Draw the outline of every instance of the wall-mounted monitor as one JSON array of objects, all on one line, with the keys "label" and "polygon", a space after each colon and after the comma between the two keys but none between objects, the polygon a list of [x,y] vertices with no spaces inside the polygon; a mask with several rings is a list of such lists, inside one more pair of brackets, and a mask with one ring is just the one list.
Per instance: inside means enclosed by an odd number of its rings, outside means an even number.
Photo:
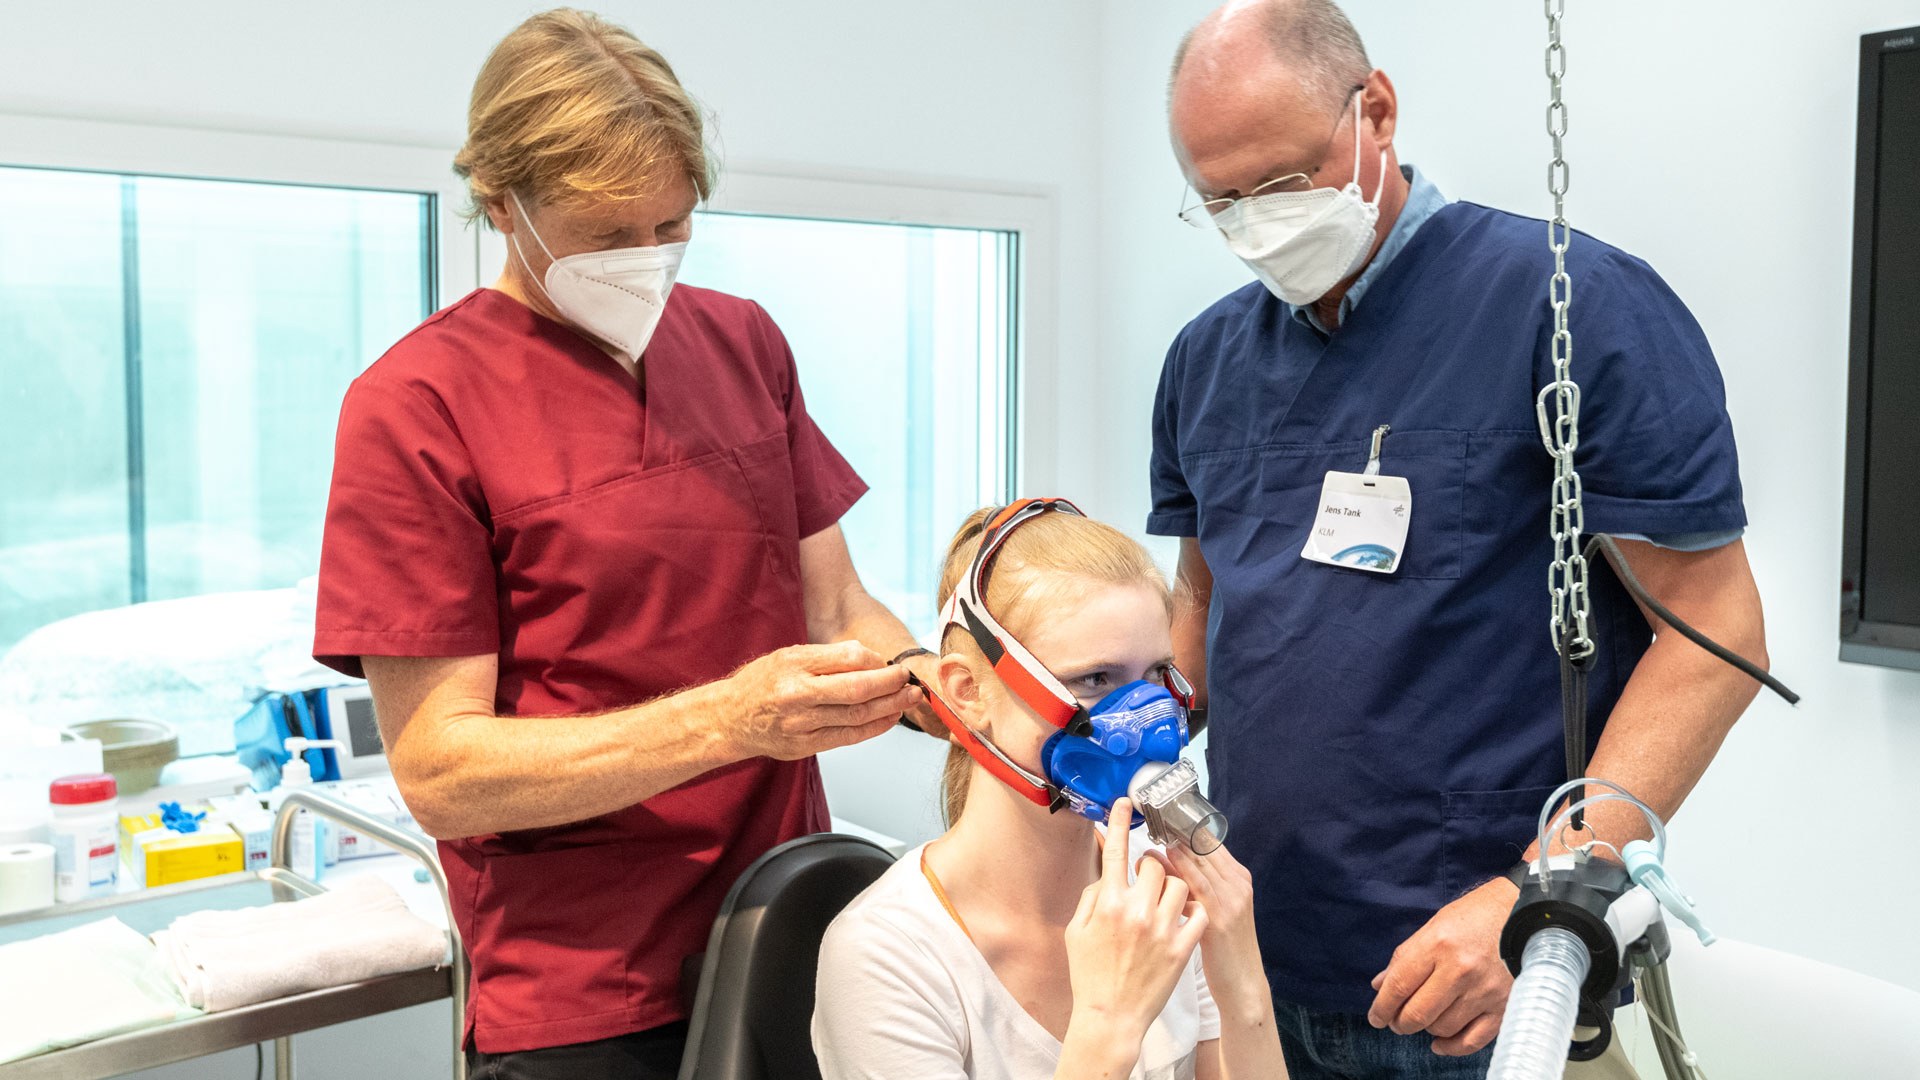
[{"label": "wall-mounted monitor", "polygon": [[1920,669],[1920,27],[1862,37],[1847,440],[1840,655],[1843,660]]}]

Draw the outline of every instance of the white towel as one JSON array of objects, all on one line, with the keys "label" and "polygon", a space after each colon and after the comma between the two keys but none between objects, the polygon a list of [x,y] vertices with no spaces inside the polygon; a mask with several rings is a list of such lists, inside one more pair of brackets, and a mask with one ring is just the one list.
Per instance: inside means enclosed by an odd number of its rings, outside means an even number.
[{"label": "white towel", "polygon": [[442,965],[449,961],[449,935],[411,913],[392,887],[375,877],[353,877],[338,888],[301,901],[234,910],[196,912],[179,918],[153,937],[188,1004],[212,1012],[395,973]]},{"label": "white towel", "polygon": [[152,942],[117,919],[109,918],[36,938],[0,946],[0,1063],[195,1015],[179,996]]}]

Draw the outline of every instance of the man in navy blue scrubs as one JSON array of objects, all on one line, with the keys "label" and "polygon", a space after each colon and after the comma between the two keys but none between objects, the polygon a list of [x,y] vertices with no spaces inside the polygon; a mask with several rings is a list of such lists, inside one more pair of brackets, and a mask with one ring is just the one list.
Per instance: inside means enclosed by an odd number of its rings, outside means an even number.
[{"label": "man in navy blue scrubs", "polygon": [[[1166,358],[1154,416],[1151,533],[1181,537],[1178,660],[1208,694],[1213,797],[1234,823],[1235,853],[1254,870],[1262,944],[1293,1078],[1482,1077],[1512,981],[1497,955],[1497,937],[1517,890],[1503,873],[1529,855],[1540,805],[1565,776],[1557,662],[1548,631],[1550,461],[1535,423],[1535,393],[1552,378],[1547,224],[1447,197],[1394,154],[1397,96],[1340,10],[1327,0],[1254,0],[1218,10],[1182,45],[1169,99],[1173,143],[1195,195],[1185,216],[1243,259],[1259,280],[1222,298],[1183,329]],[[1616,535],[1636,575],[1680,617],[1764,665],[1762,611],[1740,538],[1746,519],[1721,374],[1699,325],[1648,264],[1582,234],[1569,251],[1586,530]],[[1757,686],[1674,634],[1660,634],[1606,566],[1594,566],[1591,774],[1619,782],[1666,816],[1680,806]],[[1355,533],[1340,518],[1350,485],[1329,472],[1405,480],[1384,537]],[[1645,832],[1639,814],[1610,803],[1588,817],[1598,836],[1619,845]]]}]

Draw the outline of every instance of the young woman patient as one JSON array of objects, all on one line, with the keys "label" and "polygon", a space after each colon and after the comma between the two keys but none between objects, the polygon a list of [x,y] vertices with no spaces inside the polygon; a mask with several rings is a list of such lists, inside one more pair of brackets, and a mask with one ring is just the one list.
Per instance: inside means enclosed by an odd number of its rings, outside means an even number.
[{"label": "young woman patient", "polygon": [[[1124,752],[1112,734],[1137,717],[1148,741],[1185,743],[1186,683],[1172,667],[1169,586],[1140,544],[1055,499],[974,513],[951,544],[940,588],[947,615],[936,695],[956,736],[944,776],[947,833],[909,853],[849,905],[827,932],[820,957],[812,1038],[825,1080],[1044,1080],[1218,1080],[1267,1080],[1286,1076],[1253,924],[1250,874],[1202,830],[1192,833],[1204,856],[1179,843],[1159,852],[1137,833],[1122,779],[1105,814],[1093,772],[1056,751],[1105,753],[1083,733]],[[1089,817],[1106,819],[1104,839]]]}]

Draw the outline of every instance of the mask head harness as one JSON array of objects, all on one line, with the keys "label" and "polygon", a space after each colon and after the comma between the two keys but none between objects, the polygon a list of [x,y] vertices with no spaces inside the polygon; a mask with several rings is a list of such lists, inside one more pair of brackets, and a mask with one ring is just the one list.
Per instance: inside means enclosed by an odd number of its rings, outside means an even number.
[{"label": "mask head harness", "polygon": [[[999,551],[1016,527],[1050,511],[1084,516],[1071,501],[1056,498],[1021,500],[997,512],[984,526],[979,547],[943,611],[942,628],[959,626],[970,635],[1005,686],[1058,731],[1048,739],[1043,755],[1047,776],[1038,776],[1014,762],[989,739],[970,729],[932,689],[924,686],[930,707],[962,747],[987,771],[1032,802],[1054,812],[1067,808],[1100,821],[1115,798],[1089,798],[1072,775],[1059,775],[1072,755],[1062,752],[1093,739],[1116,756],[1124,749],[1131,755],[1155,750],[1164,755],[1169,747],[1142,745],[1137,723],[1124,724],[1134,705],[1149,706],[1147,696],[1162,701],[1161,727],[1169,720],[1177,721],[1177,738],[1171,729],[1148,743],[1168,743],[1174,757],[1187,741],[1186,711],[1191,707],[1192,691],[1184,677],[1169,664],[1162,687],[1140,682],[1124,685],[1089,711],[992,616],[984,602],[989,576]],[[1123,779],[1118,794],[1126,794]]]}]

